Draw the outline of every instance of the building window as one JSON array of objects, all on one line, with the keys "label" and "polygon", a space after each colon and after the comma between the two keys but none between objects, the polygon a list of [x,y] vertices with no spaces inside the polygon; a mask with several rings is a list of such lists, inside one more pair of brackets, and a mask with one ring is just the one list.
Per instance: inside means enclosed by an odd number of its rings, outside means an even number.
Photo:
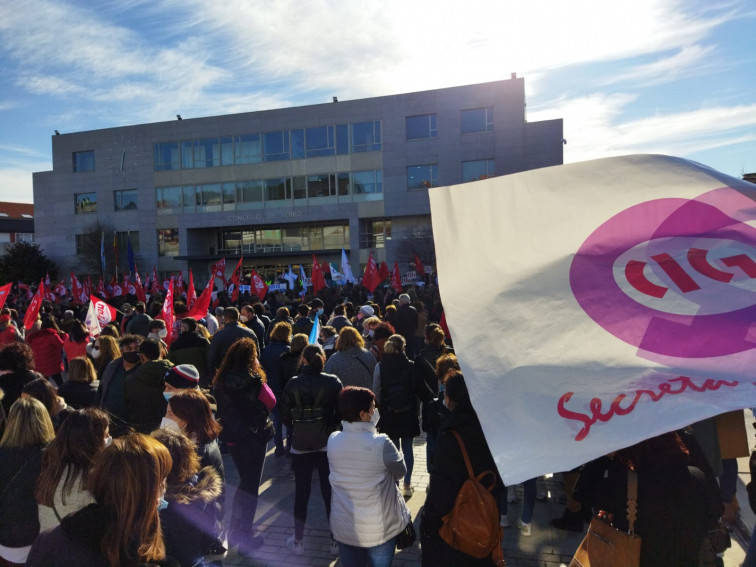
[{"label": "building window", "polygon": [[462,183],[467,182],[485,179],[494,176],[495,162],[494,158],[485,160],[463,161],[462,164]]},{"label": "building window", "polygon": [[352,135],[351,150],[354,153],[377,151],[381,150],[381,121],[373,121],[371,122],[363,122],[351,124]]},{"label": "building window", "polygon": [[336,194],[335,174],[321,174],[319,175],[311,175],[307,177],[308,196],[309,198],[322,197],[327,197]]},{"label": "building window", "polygon": [[249,208],[258,203],[262,203],[263,199],[263,182],[260,180],[251,180],[249,181],[241,181],[236,183],[236,198],[237,208]]},{"label": "building window", "polygon": [[490,132],[494,130],[493,113],[493,107],[482,108],[466,110],[462,111],[461,121],[462,129],[462,134],[486,132]]},{"label": "building window", "polygon": [[430,114],[406,117],[406,139],[409,140],[436,138],[438,134],[436,122],[436,114]]},{"label": "building window", "polygon": [[97,210],[97,198],[96,193],[92,192],[90,193],[85,193],[75,194],[75,213],[78,214],[95,213]]},{"label": "building window", "polygon": [[159,256],[176,256],[179,252],[179,245],[178,228],[173,228],[171,229],[163,229],[157,230],[158,248]]},{"label": "building window", "polygon": [[290,131],[279,131],[277,132],[271,132],[263,134],[264,161],[277,161],[290,159]]},{"label": "building window", "polygon": [[378,194],[382,193],[382,170],[373,170],[369,171],[365,171],[353,172],[352,177],[353,184],[352,185],[354,195],[365,194]]},{"label": "building window", "polygon": [[366,221],[363,225],[360,240],[360,248],[365,249],[370,249],[385,248],[387,240],[391,240],[392,220],[379,220],[377,221]]},{"label": "building window", "polygon": [[234,149],[235,155],[235,161],[236,165],[258,163],[262,161],[262,154],[260,138],[260,134],[253,134],[249,135],[240,135],[234,137],[235,143]]},{"label": "building window", "polygon": [[408,190],[414,190],[433,187],[438,185],[438,168],[437,164],[429,164],[427,165],[423,165],[411,166],[407,168],[407,186]]},{"label": "building window", "polygon": [[289,178],[276,178],[265,180],[265,201],[278,201],[291,199],[291,184]]},{"label": "building window", "polygon": [[120,190],[114,191],[114,211],[137,210],[137,189],[129,189],[127,190]]},{"label": "building window", "polygon": [[194,164],[194,168],[208,168],[220,166],[220,146],[218,138],[204,139],[194,140],[193,144]]},{"label": "building window", "polygon": [[192,185],[186,185],[181,188],[180,202],[179,206],[183,207],[183,212],[195,212],[195,208],[199,203],[200,198],[199,195],[199,190],[195,191],[195,187]]},{"label": "building window", "polygon": [[92,236],[88,234],[75,234],[76,246],[76,255],[84,255],[87,247],[86,244],[88,239]]},{"label": "building window", "polygon": [[126,231],[124,232],[116,232],[115,237],[117,248],[121,254],[125,257],[128,249],[128,243],[130,237],[133,252],[138,252],[140,249],[140,240],[138,231],[132,232]]},{"label": "building window", "polygon": [[336,147],[335,126],[331,125],[321,127],[307,128],[305,132],[306,150],[306,158],[335,155]]},{"label": "building window", "polygon": [[220,138],[221,158],[221,165],[227,166],[235,164],[234,163],[233,137],[228,136]]},{"label": "building window", "polygon": [[95,170],[94,151],[90,150],[91,151],[73,152],[73,172],[91,172]]},{"label": "building window", "polygon": [[176,212],[175,210],[181,207],[181,187],[158,187],[156,190],[156,206],[158,214],[168,214]]},{"label": "building window", "polygon": [[204,184],[196,187],[197,208],[197,212],[205,212],[220,211],[222,207],[222,203],[221,184]]},{"label": "building window", "polygon": [[16,233],[15,236],[15,242],[27,242],[29,243],[34,242],[34,234],[32,233]]},{"label": "building window", "polygon": [[168,142],[162,143],[154,144],[154,167],[155,171],[177,170],[181,167],[180,161],[179,143],[177,142]]}]

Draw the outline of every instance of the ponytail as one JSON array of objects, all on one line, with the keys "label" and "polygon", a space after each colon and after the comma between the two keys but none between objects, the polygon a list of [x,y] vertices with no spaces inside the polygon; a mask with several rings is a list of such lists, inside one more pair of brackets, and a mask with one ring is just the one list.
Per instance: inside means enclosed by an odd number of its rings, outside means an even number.
[{"label": "ponytail", "polygon": [[317,373],[321,373],[323,370],[325,362],[325,355],[321,346],[316,344],[307,345],[302,352],[302,358],[305,363],[313,368]]}]

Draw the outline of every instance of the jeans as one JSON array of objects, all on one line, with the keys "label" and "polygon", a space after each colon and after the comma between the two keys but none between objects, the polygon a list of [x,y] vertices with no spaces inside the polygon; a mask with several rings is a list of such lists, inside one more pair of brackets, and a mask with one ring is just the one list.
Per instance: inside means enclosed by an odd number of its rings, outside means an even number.
[{"label": "jeans", "polygon": [[537,480],[535,477],[524,482],[523,485],[524,492],[521,516],[521,521],[526,524],[530,523],[532,521],[537,491]]},{"label": "jeans", "polygon": [[410,483],[414,464],[413,441],[413,437],[402,437],[401,439],[397,438],[390,438],[394,445],[402,451],[407,471],[404,478],[404,484],[409,485]]},{"label": "jeans", "polygon": [[[280,418],[280,414],[278,404],[275,405],[271,411],[271,418],[273,422],[274,428],[274,440],[276,449],[280,451],[284,449],[283,442],[283,425]],[[277,399],[280,399],[279,395],[275,395]]]},{"label": "jeans", "polygon": [[331,501],[331,486],[329,480],[330,470],[326,451],[314,451],[316,452],[298,454],[292,453],[292,466],[295,476],[295,499],[294,503],[295,537],[296,541],[302,541],[303,537],[311,488],[313,470],[317,469],[318,473],[321,493],[325,504],[326,516],[330,519]]},{"label": "jeans", "polygon": [[339,552],[342,567],[390,567],[393,561],[396,541],[396,536],[384,543],[373,547],[364,548],[345,544],[338,542]]},{"label": "jeans", "polygon": [[251,530],[254,522],[258,500],[258,494],[267,447],[267,444],[250,437],[229,446],[233,461],[237,468],[240,479],[233,501],[231,516],[233,529],[244,530]]}]

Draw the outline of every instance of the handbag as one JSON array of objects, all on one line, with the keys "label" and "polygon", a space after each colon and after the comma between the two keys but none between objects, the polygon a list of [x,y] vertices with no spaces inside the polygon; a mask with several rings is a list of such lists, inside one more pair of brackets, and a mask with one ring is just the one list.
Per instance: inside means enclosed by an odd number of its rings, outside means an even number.
[{"label": "handbag", "polygon": [[634,533],[634,525],[637,514],[637,473],[628,470],[627,506],[628,532],[622,532],[613,526],[604,512],[600,511],[591,521],[586,535],[574,555],[568,567],[639,567],[641,538]]},{"label": "handbag", "polygon": [[731,539],[729,531],[720,518],[707,532],[707,537],[715,554],[722,553],[727,549],[731,547]]},{"label": "handbag", "polygon": [[396,548],[400,550],[410,547],[415,542],[416,538],[416,532],[413,523],[412,518],[410,517],[407,524],[403,530],[397,535],[396,540]]}]

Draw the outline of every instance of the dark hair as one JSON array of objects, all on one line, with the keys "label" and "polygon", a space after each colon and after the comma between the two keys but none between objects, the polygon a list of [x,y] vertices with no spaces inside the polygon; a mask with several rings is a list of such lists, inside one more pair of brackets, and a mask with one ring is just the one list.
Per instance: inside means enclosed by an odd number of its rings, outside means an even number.
[{"label": "dark hair", "polygon": [[41,318],[42,323],[41,324],[41,329],[52,329],[59,333],[60,333],[60,329],[56,321],[54,316],[50,314],[44,314]]},{"label": "dark hair", "polygon": [[222,428],[218,422],[214,419],[209,401],[201,391],[195,389],[179,390],[170,398],[169,403],[172,412],[179,418],[186,422],[186,434],[195,438],[198,444],[202,445],[217,439]]},{"label": "dark hair", "polygon": [[213,385],[225,384],[225,374],[230,371],[232,372],[249,373],[260,377],[263,383],[266,383],[265,373],[260,364],[258,359],[259,355],[256,341],[250,338],[245,337],[237,340],[230,346],[223,359],[213,379]]},{"label": "dark hair", "polygon": [[225,320],[234,321],[238,321],[240,316],[239,310],[234,307],[225,307],[223,314]]},{"label": "dark hair", "polygon": [[445,341],[445,335],[443,330],[438,323],[431,323],[426,325],[425,332],[425,337],[429,344],[437,347],[443,345]]},{"label": "dark hair", "polygon": [[308,315],[310,311],[309,307],[308,306],[304,304],[300,304],[297,308],[297,313],[303,317]]},{"label": "dark hair", "polygon": [[121,337],[119,329],[114,323],[110,323],[103,327],[100,334],[102,335],[111,336],[117,339]]},{"label": "dark hair", "polygon": [[182,433],[166,429],[159,429],[151,432],[151,437],[155,439],[165,446],[170,454],[172,462],[172,467],[170,472],[167,477],[167,486],[173,486],[182,485],[200,470],[200,460],[195,450],[194,445],[190,439]]},{"label": "dark hair", "polygon": [[69,340],[75,343],[81,343],[87,341],[89,337],[88,331],[86,327],[82,322],[77,319],[73,319],[70,325],[69,334]]},{"label": "dark hair", "polygon": [[447,378],[445,382],[445,393],[451,400],[457,404],[457,408],[462,409],[471,409],[472,407],[464,377],[461,371],[453,371]]},{"label": "dark hair", "polygon": [[0,348],[0,370],[10,370],[16,372],[26,370],[34,370],[35,366],[33,352],[27,344],[19,342],[13,342]]},{"label": "dark hair", "polygon": [[302,361],[311,367],[318,373],[322,372],[325,364],[325,355],[321,346],[317,344],[310,344],[304,348],[302,352]]},{"label": "dark hair", "polygon": [[190,332],[195,332],[197,328],[198,324],[196,319],[192,317],[186,317],[182,319],[181,320],[181,324],[187,326]]},{"label": "dark hair", "polygon": [[149,323],[148,327],[151,332],[154,329],[161,329],[166,328],[165,322],[161,319],[154,319]]},{"label": "dark hair", "polygon": [[57,398],[57,394],[55,389],[46,378],[39,377],[33,380],[24,385],[22,392],[42,402],[51,417],[54,415]]},{"label": "dark hair", "polygon": [[140,301],[135,304],[135,310],[140,314],[144,314],[146,309],[145,303]]},{"label": "dark hair", "polygon": [[336,315],[344,315],[345,313],[345,307],[343,304],[339,304],[335,306],[333,313]]},{"label": "dark hair", "polygon": [[332,326],[324,326],[320,328],[320,332],[326,337],[330,337],[338,335],[336,329]]},{"label": "dark hair", "polygon": [[258,317],[262,315],[264,315],[264,308],[262,304],[260,303],[256,303],[252,305],[252,309]]},{"label": "dark hair", "polygon": [[361,422],[360,415],[361,411],[369,412],[373,402],[375,401],[375,395],[370,389],[352,386],[345,386],[342,390],[339,396],[338,404],[340,412],[344,421],[351,422]]},{"label": "dark hair", "polygon": [[142,342],[143,338],[139,335],[133,334],[126,334],[118,339],[118,345],[122,352],[126,345],[136,344],[138,345]]},{"label": "dark hair", "polygon": [[160,343],[154,339],[146,339],[139,344],[139,353],[144,355],[147,358],[152,361],[158,360],[160,357],[162,351]]},{"label": "dark hair", "polygon": [[96,457],[105,448],[105,436],[109,423],[108,414],[97,408],[87,408],[71,412],[63,422],[56,436],[43,453],[40,474],[38,478],[35,492],[38,503],[52,508],[55,492],[62,478],[62,500],[65,505],[65,496],[70,494],[77,479],[83,487],[87,486],[90,472]]}]

